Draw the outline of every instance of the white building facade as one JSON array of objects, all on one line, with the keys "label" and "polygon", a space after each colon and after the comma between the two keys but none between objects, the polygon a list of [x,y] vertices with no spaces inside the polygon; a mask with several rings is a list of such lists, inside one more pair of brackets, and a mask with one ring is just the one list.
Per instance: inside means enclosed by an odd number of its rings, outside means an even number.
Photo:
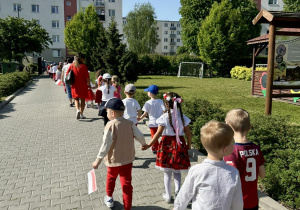
[{"label": "white building facade", "polygon": [[5,18],[9,16],[23,18],[28,20],[37,19],[42,28],[46,29],[52,39],[53,44],[46,50],[39,54],[29,55],[35,58],[42,56],[46,61],[57,62],[61,61],[63,57],[66,57],[66,47],[64,41],[65,37],[64,36],[65,22],[71,19],[73,16],[65,14],[73,7],[75,11],[73,14],[80,10],[80,8],[85,9],[89,4],[93,4],[96,8],[97,13],[100,20],[106,28],[114,15],[120,33],[122,33],[122,0],[42,0],[0,0],[0,18]]}]

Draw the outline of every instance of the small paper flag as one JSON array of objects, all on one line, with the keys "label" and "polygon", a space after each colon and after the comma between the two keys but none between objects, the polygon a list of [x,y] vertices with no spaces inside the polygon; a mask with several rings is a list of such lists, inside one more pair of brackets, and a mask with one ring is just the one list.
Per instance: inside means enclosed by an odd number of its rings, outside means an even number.
[{"label": "small paper flag", "polygon": [[91,171],[87,173],[88,179],[88,194],[90,194],[96,191],[97,190],[97,186],[96,179],[95,171],[93,168]]},{"label": "small paper flag", "polygon": [[62,82],[59,78],[56,82],[56,85],[60,86]]}]

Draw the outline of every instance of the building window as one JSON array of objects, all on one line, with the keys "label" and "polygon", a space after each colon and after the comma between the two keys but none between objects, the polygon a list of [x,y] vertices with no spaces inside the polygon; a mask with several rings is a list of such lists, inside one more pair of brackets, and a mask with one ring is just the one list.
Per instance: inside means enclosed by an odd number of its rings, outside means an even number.
[{"label": "building window", "polygon": [[109,15],[110,17],[114,17],[115,15],[115,10],[113,9],[109,9]]},{"label": "building window", "polygon": [[171,38],[171,42],[174,42],[174,40],[175,39]]},{"label": "building window", "polygon": [[180,35],[182,33],[179,31],[177,31],[177,35]]},{"label": "building window", "polygon": [[115,2],[115,0],[109,0],[109,2]]},{"label": "building window", "polygon": [[171,27],[174,27],[174,23],[171,23]]},{"label": "building window", "polygon": [[85,11],[86,7],[81,7],[83,14]]},{"label": "building window", "polygon": [[40,25],[40,20],[36,20],[38,25],[39,23]]},{"label": "building window", "polygon": [[67,16],[67,21],[70,21],[72,17],[71,16]]},{"label": "building window", "polygon": [[168,31],[165,31],[164,34],[168,34]]},{"label": "building window", "polygon": [[13,11],[16,12],[19,10],[20,10],[21,6],[21,4],[13,4]]},{"label": "building window", "polygon": [[58,13],[58,6],[51,6],[51,13]]},{"label": "building window", "polygon": [[177,39],[177,42],[180,42],[180,39]]},{"label": "building window", "polygon": [[52,41],[53,43],[58,42],[59,42],[59,35],[52,35]]},{"label": "building window", "polygon": [[164,42],[168,42],[168,38],[164,38]]},{"label": "building window", "polygon": [[67,1],[66,4],[67,6],[71,6],[71,2],[69,1]]},{"label": "building window", "polygon": [[159,30],[159,27],[157,27],[157,30]]},{"label": "building window", "polygon": [[167,27],[168,27],[168,23],[164,23],[164,26]]},{"label": "building window", "polygon": [[171,46],[171,50],[174,50],[174,46]]},{"label": "building window", "polygon": [[168,46],[164,46],[164,49],[168,49]]},{"label": "building window", "polygon": [[181,27],[181,26],[178,22],[177,27]]},{"label": "building window", "polygon": [[58,20],[54,20],[53,22],[52,20],[52,28],[59,28],[59,21]]},{"label": "building window", "polygon": [[175,32],[173,31],[171,31],[171,34],[175,34]]},{"label": "building window", "polygon": [[61,57],[61,50],[53,50],[52,53],[53,53],[53,57]]},{"label": "building window", "polygon": [[269,4],[272,5],[277,5],[278,4],[278,0],[269,0]]},{"label": "building window", "polygon": [[32,5],[32,12],[37,13],[39,12],[39,5]]},{"label": "building window", "polygon": [[164,53],[164,55],[168,55],[168,53]]}]

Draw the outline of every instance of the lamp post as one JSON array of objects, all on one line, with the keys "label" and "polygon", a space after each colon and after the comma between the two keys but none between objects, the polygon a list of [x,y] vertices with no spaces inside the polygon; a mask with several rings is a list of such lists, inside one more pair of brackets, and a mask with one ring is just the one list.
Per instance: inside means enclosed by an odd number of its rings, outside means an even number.
[{"label": "lamp post", "polygon": [[19,13],[22,9],[19,5],[17,8],[18,14],[18,19],[19,17]]}]

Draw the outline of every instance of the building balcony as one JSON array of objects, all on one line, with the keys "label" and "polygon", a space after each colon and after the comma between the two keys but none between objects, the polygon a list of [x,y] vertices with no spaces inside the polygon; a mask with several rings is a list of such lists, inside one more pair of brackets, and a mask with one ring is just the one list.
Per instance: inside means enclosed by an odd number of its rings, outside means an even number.
[{"label": "building balcony", "polygon": [[170,27],[170,30],[176,30],[176,27],[172,26],[174,27]]},{"label": "building balcony", "polygon": [[105,15],[98,15],[99,20],[101,21],[105,21]]},{"label": "building balcony", "polygon": [[105,7],[105,4],[101,2],[96,2],[94,3],[95,7]]},{"label": "building balcony", "polygon": [[176,42],[170,42],[170,45],[176,45]]},{"label": "building balcony", "polygon": [[176,34],[170,34],[170,38],[175,38],[176,36]]}]

